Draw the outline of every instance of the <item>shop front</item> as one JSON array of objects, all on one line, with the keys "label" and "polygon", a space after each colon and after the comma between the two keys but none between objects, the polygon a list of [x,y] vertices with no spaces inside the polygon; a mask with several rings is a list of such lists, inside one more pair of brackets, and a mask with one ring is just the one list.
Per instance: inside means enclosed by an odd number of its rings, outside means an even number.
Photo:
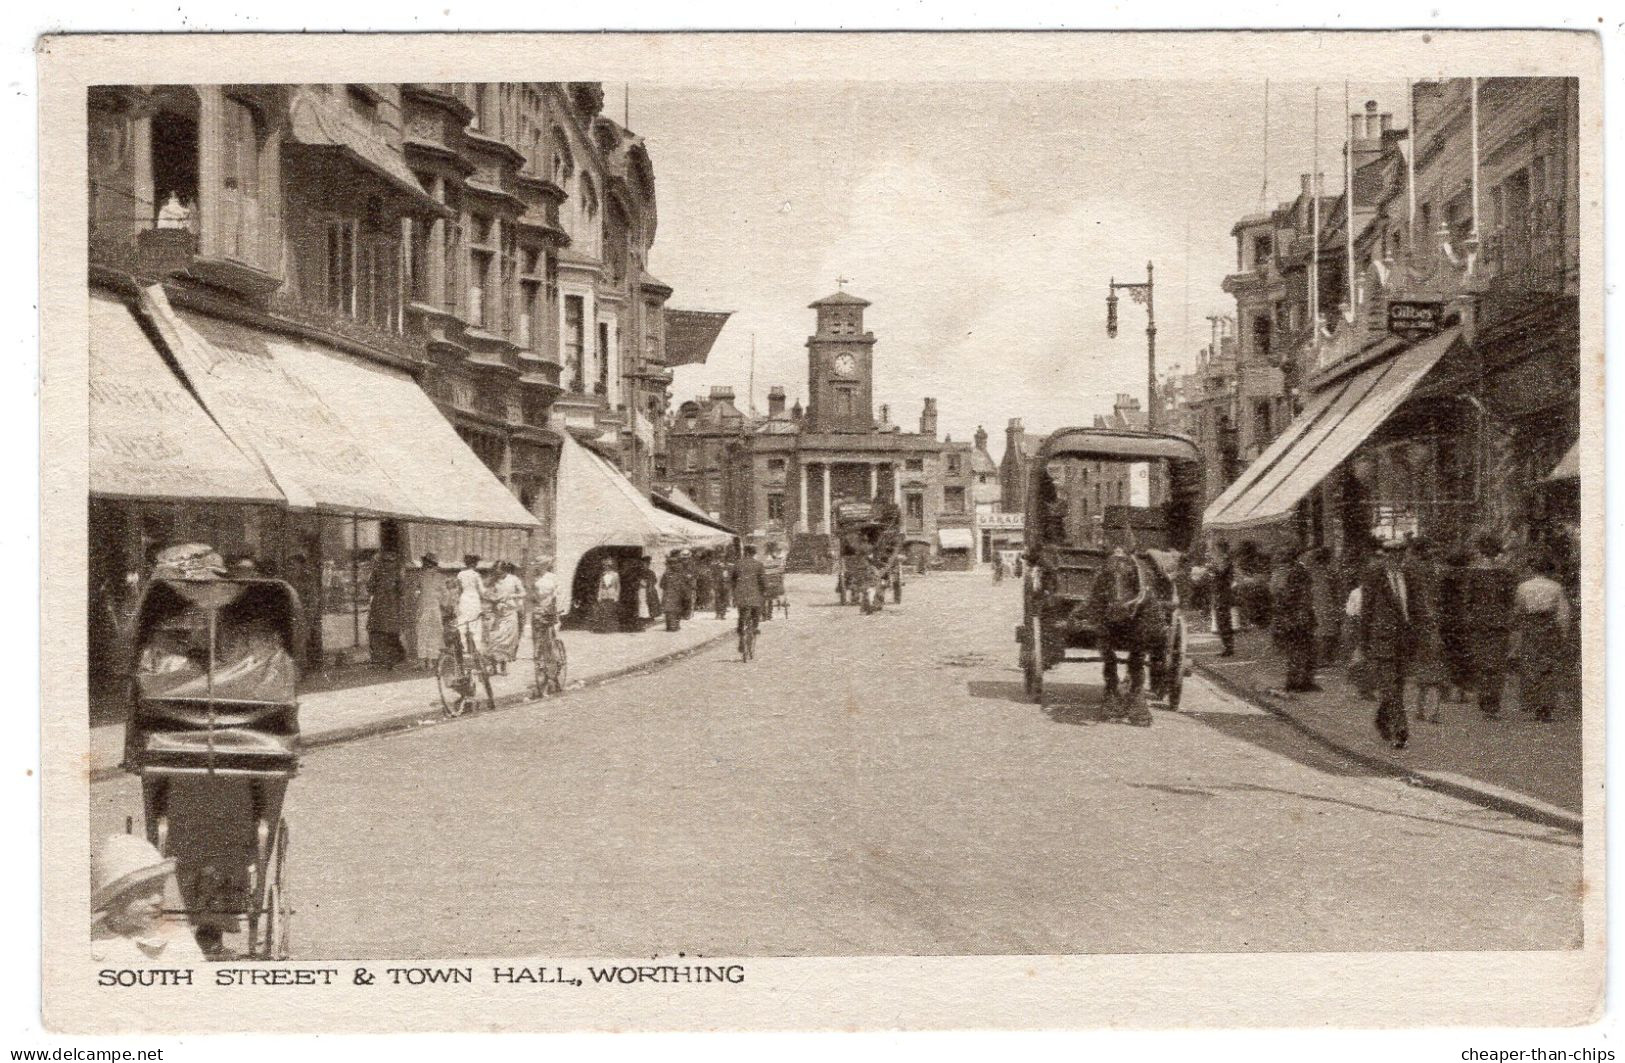
[{"label": "shop front", "polygon": [[[159,356],[140,375],[186,396],[213,434],[210,453],[234,456],[256,473],[268,498],[250,508],[212,482],[206,498],[173,502],[152,489],[118,513],[108,508],[111,493],[92,484],[93,535],[128,559],[178,541],[206,541],[228,560],[289,581],[299,594],[308,616],[305,667],[320,670],[350,664],[368,655],[371,631],[406,638],[397,589],[410,579],[408,568],[428,552],[450,567],[472,552],[488,560],[526,561],[538,522],[464,444],[410,374],[325,345],[171,306],[161,287],[140,292],[133,309],[112,299],[102,316],[123,326],[111,308],[124,313],[140,335],[156,337],[176,372]],[[114,367],[93,363],[93,400],[100,380],[117,380]],[[375,615],[371,604],[382,585],[393,615]],[[93,433],[118,422],[92,408]],[[165,434],[173,429],[130,426],[129,433]],[[117,462],[105,461],[103,479],[120,473]]]}]

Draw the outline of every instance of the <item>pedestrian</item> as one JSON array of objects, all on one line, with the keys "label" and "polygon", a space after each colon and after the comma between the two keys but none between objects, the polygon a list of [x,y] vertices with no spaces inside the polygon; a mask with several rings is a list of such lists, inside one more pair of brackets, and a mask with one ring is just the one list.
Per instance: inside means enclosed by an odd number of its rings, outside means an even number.
[{"label": "pedestrian", "polygon": [[1362,658],[1373,672],[1379,703],[1374,724],[1382,740],[1397,749],[1405,748],[1409,735],[1404,703],[1405,682],[1413,636],[1409,591],[1403,570],[1404,544],[1395,538],[1384,542],[1381,559],[1367,567],[1360,586],[1360,642]]},{"label": "pedestrian", "polygon": [[694,608],[699,611],[714,610],[714,597],[715,593],[714,572],[710,550],[695,551],[693,562],[696,590]]},{"label": "pedestrian", "polygon": [[183,924],[166,921],[163,916],[166,888],[175,870],[175,860],[164,858],[148,840],[134,834],[120,833],[107,836],[92,858],[92,893],[91,954],[96,963],[113,966],[144,965],[185,966],[204,963],[205,955]]},{"label": "pedestrian", "polygon": [[369,599],[367,625],[369,655],[372,665],[389,670],[396,668],[406,658],[401,638],[403,591],[403,574],[395,553],[384,549],[375,557],[368,582]]},{"label": "pedestrian", "polygon": [[464,557],[464,567],[457,573],[455,578],[458,594],[455,607],[454,622],[458,638],[465,646],[472,644],[474,651],[481,654],[486,653],[486,636],[484,620],[484,613],[487,601],[487,592],[478,565],[481,559],[478,555],[469,554]]},{"label": "pedestrian", "polygon": [[660,595],[664,610],[665,630],[669,632],[679,631],[683,617],[683,599],[685,578],[681,556],[676,550],[668,555],[666,567],[660,581]]},{"label": "pedestrian", "polygon": [[1372,669],[1365,657],[1362,644],[1361,623],[1363,591],[1361,584],[1357,582],[1350,591],[1345,601],[1343,620],[1343,641],[1349,648],[1348,674],[1361,699],[1369,701],[1376,699],[1375,687],[1372,678]]},{"label": "pedestrian", "polygon": [[634,589],[634,595],[640,608],[638,628],[640,632],[647,627],[652,627],[656,620],[660,618],[660,580],[655,574],[655,562],[648,560],[648,554],[639,554],[637,561],[637,585]]},{"label": "pedestrian", "polygon": [[1418,538],[1410,540],[1405,572],[1413,603],[1414,623],[1413,657],[1409,671],[1416,688],[1415,720],[1442,724],[1441,703],[1451,680],[1441,635],[1440,578],[1429,543]]},{"label": "pedestrian", "polygon": [[523,582],[518,576],[517,567],[512,562],[504,561],[495,566],[498,577],[493,584],[491,592],[493,619],[489,636],[490,651],[498,675],[506,675],[509,664],[517,660],[522,633],[523,609],[527,595]]},{"label": "pedestrian", "polygon": [[1472,561],[1467,550],[1455,550],[1447,555],[1438,571],[1438,595],[1437,599],[1441,645],[1456,702],[1465,702],[1472,687],[1472,662],[1465,621],[1465,574]]},{"label": "pedestrian", "polygon": [[1512,656],[1520,683],[1520,706],[1543,722],[1551,721],[1566,688],[1571,612],[1567,596],[1558,580],[1559,565],[1550,552],[1542,551],[1537,555],[1531,575],[1516,587],[1514,611],[1516,625],[1513,637]]},{"label": "pedestrian", "polygon": [[731,569],[723,550],[714,551],[711,559],[712,581],[714,588],[714,610],[716,620],[726,620],[730,602],[730,585]]},{"label": "pedestrian", "polygon": [[1475,536],[1474,545],[1477,556],[1462,574],[1462,622],[1465,628],[1463,639],[1467,648],[1469,678],[1476,690],[1479,709],[1485,718],[1495,719],[1499,716],[1507,669],[1517,579],[1502,560],[1502,540],[1495,533],[1487,531]]},{"label": "pedestrian", "polygon": [[411,572],[406,587],[405,615],[411,618],[410,636],[407,651],[423,670],[433,670],[444,647],[441,598],[446,576],[440,570],[437,556],[431,552],[423,554],[417,568]]},{"label": "pedestrian", "polygon": [[996,585],[1002,582],[1005,576],[1004,565],[1002,556],[996,554],[993,559],[992,571],[993,583]]},{"label": "pedestrian", "polygon": [[743,548],[743,555],[735,565],[731,575],[731,587],[733,600],[737,610],[736,630],[741,654],[743,651],[743,638],[748,625],[754,630],[758,625],[768,598],[768,586],[765,568],[756,558],[756,547],[747,543]]},{"label": "pedestrian", "polygon": [[1294,693],[1316,692],[1322,689],[1314,682],[1316,643],[1316,617],[1312,577],[1307,561],[1311,551],[1282,550],[1276,555],[1287,563],[1277,566],[1277,572],[1272,580],[1271,625],[1275,643],[1284,656],[1285,670],[1284,690]]},{"label": "pedestrian", "polygon": [[1234,641],[1234,620],[1235,600],[1234,591],[1235,565],[1228,542],[1219,539],[1215,546],[1215,559],[1210,567],[1211,595],[1216,629],[1221,641],[1221,657],[1229,658],[1235,656]]},{"label": "pedestrian", "polygon": [[1341,576],[1330,548],[1319,547],[1309,554],[1309,572],[1312,583],[1312,596],[1315,624],[1315,659],[1317,667],[1324,669],[1334,667],[1339,661],[1340,629],[1344,603]]},{"label": "pedestrian", "polygon": [[537,560],[535,574],[528,587],[533,651],[533,660],[543,667],[542,674],[557,679],[554,648],[560,619],[558,592],[559,586],[551,558],[543,556]]},{"label": "pedestrian", "polygon": [[639,632],[643,630],[659,616],[658,612],[650,610],[647,619],[643,614],[647,606],[647,587],[655,579],[648,556],[641,553],[622,565],[619,604],[619,624],[622,631]]},{"label": "pedestrian", "polygon": [[900,552],[893,551],[888,564],[894,604],[900,604],[902,588],[902,561]]},{"label": "pedestrian", "polygon": [[602,562],[592,614],[593,631],[600,634],[615,633],[620,630],[621,596],[621,579],[614,559],[607,557]]},{"label": "pedestrian", "polygon": [[694,610],[697,584],[695,569],[691,552],[685,549],[680,551],[681,562],[679,569],[682,577],[681,590],[681,617],[684,621],[691,619]]}]

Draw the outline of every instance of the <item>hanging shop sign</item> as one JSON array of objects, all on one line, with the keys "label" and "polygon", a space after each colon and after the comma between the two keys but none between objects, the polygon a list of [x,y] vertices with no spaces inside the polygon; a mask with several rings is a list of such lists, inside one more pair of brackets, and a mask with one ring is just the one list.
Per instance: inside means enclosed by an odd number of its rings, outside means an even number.
[{"label": "hanging shop sign", "polygon": [[1445,309],[1443,301],[1391,301],[1388,305],[1387,326],[1389,332],[1414,342],[1431,337],[1439,333],[1443,326]]}]

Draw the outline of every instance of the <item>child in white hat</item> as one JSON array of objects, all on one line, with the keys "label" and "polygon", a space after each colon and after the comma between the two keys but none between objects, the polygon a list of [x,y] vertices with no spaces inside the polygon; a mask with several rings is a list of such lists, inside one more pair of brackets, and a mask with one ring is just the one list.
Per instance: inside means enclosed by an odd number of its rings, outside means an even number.
[{"label": "child in white hat", "polygon": [[146,839],[129,834],[109,835],[92,859],[92,955],[96,962],[110,964],[160,964],[177,966],[204,963],[204,956],[185,926],[163,922],[163,902],[166,883],[174,872],[175,861],[163,858]]}]

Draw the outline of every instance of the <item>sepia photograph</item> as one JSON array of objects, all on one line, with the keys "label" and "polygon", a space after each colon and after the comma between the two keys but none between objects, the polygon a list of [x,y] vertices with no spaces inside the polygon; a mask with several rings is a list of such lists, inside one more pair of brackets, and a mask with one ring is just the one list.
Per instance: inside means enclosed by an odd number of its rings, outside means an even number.
[{"label": "sepia photograph", "polygon": [[[42,198],[75,205],[50,318],[78,321],[54,339],[74,382],[46,395],[46,430],[78,431],[49,501],[84,537],[51,543],[45,629],[62,628],[75,688],[48,689],[47,756],[88,765],[55,802],[45,951],[71,968],[64,1023],[111,989],[126,1028],[142,1028],[140,992],[180,994],[162,1029],[234,986],[344,985],[347,1014],[276,1029],[369,1028],[355,986],[424,987],[429,1028],[457,1028],[459,998],[680,985],[691,998],[755,985],[780,961],[1049,957],[1154,965],[1203,954],[1336,968],[1335,953],[1498,958],[1498,986],[1542,957],[1573,965],[1549,1021],[1581,1022],[1601,1001],[1602,668],[1600,344],[1598,56],[1582,42],[1525,63],[1515,35],[1463,34],[1461,48],[1365,33],[1310,63],[1286,39],[1248,44],[1258,61],[1028,76],[1020,61],[937,76],[834,48],[833,70],[790,80],[712,65],[699,77],[593,59],[581,41],[557,64],[540,38],[491,66],[399,63],[294,64],[155,80],[152,62],[115,81],[80,52],[48,137],[81,166],[49,173]],[[775,36],[725,50],[818,48]],[[1065,34],[1044,49],[1114,48]]]}]

